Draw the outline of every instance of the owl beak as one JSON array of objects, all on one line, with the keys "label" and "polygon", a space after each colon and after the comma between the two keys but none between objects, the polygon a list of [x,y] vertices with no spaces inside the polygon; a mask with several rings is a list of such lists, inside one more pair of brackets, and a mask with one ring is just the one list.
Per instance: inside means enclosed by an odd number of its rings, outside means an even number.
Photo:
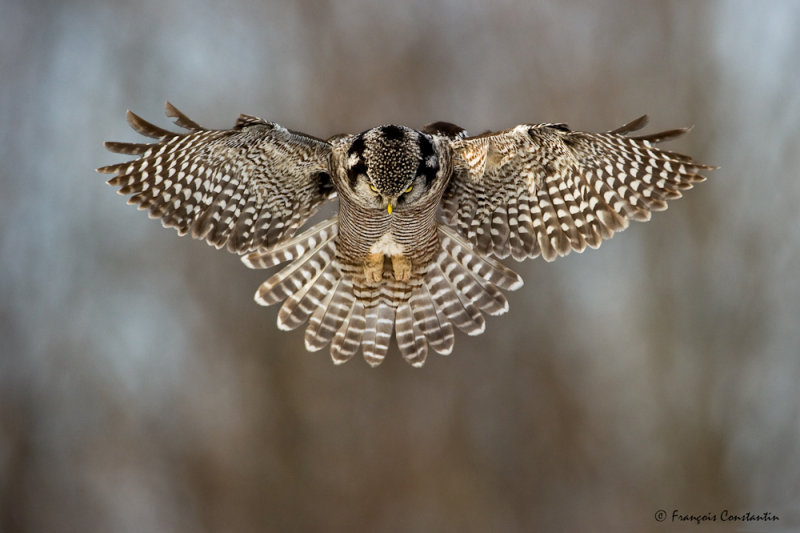
[{"label": "owl beak", "polygon": [[391,202],[390,201],[387,205],[387,210],[389,215],[390,214],[391,215],[393,210],[393,206]]}]

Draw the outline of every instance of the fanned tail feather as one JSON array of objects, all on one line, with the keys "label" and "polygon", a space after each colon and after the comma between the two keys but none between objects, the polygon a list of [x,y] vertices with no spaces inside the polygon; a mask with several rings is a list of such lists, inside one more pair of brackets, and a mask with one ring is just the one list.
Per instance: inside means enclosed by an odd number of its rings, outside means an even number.
[{"label": "fanned tail feather", "polygon": [[278,315],[278,328],[285,330],[292,330],[305,323],[316,309],[326,307],[330,301],[329,297],[332,289],[339,279],[336,275],[336,267],[330,263],[326,268],[318,273],[314,278],[310,279],[302,289],[287,299],[281,308]]},{"label": "fanned tail feather", "polygon": [[341,364],[346,362],[352,358],[358,350],[364,333],[365,325],[365,309],[363,303],[355,301],[348,316],[337,331],[333,339],[331,346],[331,356],[335,364]]},{"label": "fanned tail feather", "polygon": [[362,350],[365,361],[371,366],[377,366],[383,361],[388,351],[396,316],[395,308],[381,301],[377,306],[370,307],[366,310],[364,334],[362,340]]},{"label": "fanned tail feather", "polygon": [[331,292],[330,299],[324,304],[318,307],[309,321],[309,326],[306,331],[305,340],[306,348],[310,351],[316,351],[320,350],[329,344],[336,333],[348,317],[353,304],[352,282],[348,279],[343,278],[338,281],[337,287]]},{"label": "fanned tail feather", "polygon": [[335,246],[333,242],[329,241],[322,243],[286,268],[271,277],[260,286],[255,299],[259,304],[267,306],[291,297],[297,297],[299,291],[304,288],[307,282],[317,277],[326,264],[332,259]]},{"label": "fanned tail feather", "polygon": [[420,291],[414,294],[410,301],[414,323],[437,353],[444,355],[451,354],[454,346],[454,331],[452,325],[437,308],[426,285],[423,285]]},{"label": "fanned tail feather", "polygon": [[443,249],[469,271],[475,274],[477,278],[506,290],[516,290],[522,286],[522,278],[509,268],[490,258],[479,254],[461,237],[453,230],[447,227],[439,226],[440,240]]},{"label": "fanned tail feather", "polygon": [[[398,307],[395,323],[396,327],[396,338],[401,353],[404,359],[410,364],[415,367],[421,367],[424,363],[428,353],[425,335],[421,329],[422,325],[417,321],[417,317],[412,310],[413,302],[413,296],[410,302],[405,302]],[[433,341],[430,346],[434,346]]]},{"label": "fanned tail feather", "polygon": [[361,346],[364,359],[371,366],[377,366],[383,360],[377,353],[376,343],[378,316],[378,307],[368,307],[365,313],[365,324],[361,342]]},{"label": "fanned tail feather", "polygon": [[429,271],[426,277],[425,282],[429,289],[436,305],[451,322],[462,331],[472,336],[482,333],[485,329],[485,322],[479,311],[473,306],[462,301],[457,291],[445,276],[437,263]]},{"label": "fanned tail feather", "polygon": [[507,311],[509,305],[503,294],[493,285],[483,285],[465,268],[445,252],[439,263],[445,275],[456,291],[470,304],[477,305],[479,309],[491,315],[498,315]]}]

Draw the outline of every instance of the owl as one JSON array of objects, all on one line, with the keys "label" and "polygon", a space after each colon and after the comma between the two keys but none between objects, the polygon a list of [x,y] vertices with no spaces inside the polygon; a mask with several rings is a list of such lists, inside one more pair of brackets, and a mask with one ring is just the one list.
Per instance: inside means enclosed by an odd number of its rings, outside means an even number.
[{"label": "owl", "polygon": [[[206,130],[167,102],[165,113],[187,132],[176,133],[153,125],[128,111],[127,120],[136,132],[156,140],[149,144],[106,142],[109,151],[137,156],[134,160],[97,169],[114,176],[107,182],[164,225],[240,255],[249,268],[266,269],[283,264],[258,289],[254,299],[263,306],[283,302],[278,314],[278,328],[289,331],[307,323],[304,346],[311,352],[329,346],[333,363],[345,363],[361,350],[367,363],[375,367],[384,360],[394,335],[402,357],[415,368],[424,365],[429,349],[443,355],[453,352],[455,328],[474,336],[485,331],[484,314],[500,315],[509,309],[503,292],[521,288],[523,279],[499,261],[509,256],[518,261],[539,256],[547,260],[596,247],[635,220],[645,221],[703,178],[699,172],[716,168],[693,161],[690,157],[658,148],[656,144],[686,132],[683,128],[642,136],[630,135],[646,125],[646,115],[607,133],[571,131],[564,123],[527,124],[473,136],[454,124],[438,121],[419,130],[392,124],[322,140],[253,116],[241,115],[231,130]],[[296,234],[323,203],[337,200],[338,213]]]}]

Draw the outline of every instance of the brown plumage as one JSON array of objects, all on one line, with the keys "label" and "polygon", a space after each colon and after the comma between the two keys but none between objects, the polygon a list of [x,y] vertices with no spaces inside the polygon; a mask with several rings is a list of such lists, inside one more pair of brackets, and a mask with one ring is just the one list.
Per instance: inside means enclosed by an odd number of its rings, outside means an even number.
[{"label": "brown plumage", "polygon": [[[283,302],[277,319],[280,329],[294,329],[307,323],[305,345],[311,352],[329,346],[334,363],[349,361],[360,349],[369,365],[377,365],[386,357],[393,333],[402,356],[415,367],[424,364],[429,348],[444,355],[454,350],[454,326],[472,336],[485,330],[484,314],[499,315],[509,308],[501,290],[515,290],[523,284],[519,276],[492,257],[522,259],[542,255],[546,261],[599,244],[628,225],[629,220],[648,220],[652,211],[666,209],[666,202],[703,179],[698,172],[715,168],[658,148],[654,144],[685,132],[681,129],[640,137],[627,136],[645,125],[646,116],[608,133],[573,132],[561,124],[520,125],[512,129],[471,137],[460,127],[440,121],[419,131],[396,125],[381,126],[356,135],[340,135],[325,141],[243,114],[231,130],[206,130],[167,103],[167,114],[188,133],[175,133],[155,126],[128,112],[128,121],[137,132],[157,140],[153,144],[105,143],[110,151],[138,156],[132,161],[100,168],[100,172],[116,174],[108,182],[165,225],[242,255],[245,264],[254,269],[287,264],[257,289],[256,301],[264,306]],[[338,197],[339,213],[298,235],[293,235],[325,201]]]}]

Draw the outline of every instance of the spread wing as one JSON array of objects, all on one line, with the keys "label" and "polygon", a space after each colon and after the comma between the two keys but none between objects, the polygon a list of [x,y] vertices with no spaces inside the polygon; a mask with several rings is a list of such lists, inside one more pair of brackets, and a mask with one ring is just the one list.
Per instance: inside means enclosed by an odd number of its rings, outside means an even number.
[{"label": "spread wing", "polygon": [[443,210],[446,222],[455,226],[480,252],[504,258],[510,255],[519,261],[541,254],[548,262],[573,250],[583,251],[587,245],[595,248],[615,233],[626,228],[630,220],[649,220],[652,211],[666,210],[668,200],[681,197],[681,191],[704,179],[698,172],[715,168],[695,162],[690,157],[656,148],[656,143],[683,134],[688,129],[679,129],[643,136],[628,136],[646,124],[647,117],[643,116],[615,130],[603,134],[572,131],[562,124],[521,125],[508,130],[464,138],[452,135],[451,145],[456,153],[454,174],[443,198]]},{"label": "spread wing", "polygon": [[240,253],[270,246],[292,235],[316,210],[321,203],[335,195],[329,172],[331,145],[325,141],[293,131],[255,117],[241,115],[231,130],[210,130],[202,128],[167,102],[166,114],[175,119],[175,124],[189,131],[182,133],[175,133],[150,124],[129,111],[127,117],[132,128],[141,134],[156,139],[153,143],[144,144],[109,142],[105,146],[112,152],[139,156],[131,161],[99,168],[98,172],[116,174],[107,183],[119,187],[118,193],[131,196],[127,202],[149,210],[150,218],[160,218],[164,226],[176,228],[181,235],[191,231],[192,236],[220,248],[226,246],[230,251]]}]

